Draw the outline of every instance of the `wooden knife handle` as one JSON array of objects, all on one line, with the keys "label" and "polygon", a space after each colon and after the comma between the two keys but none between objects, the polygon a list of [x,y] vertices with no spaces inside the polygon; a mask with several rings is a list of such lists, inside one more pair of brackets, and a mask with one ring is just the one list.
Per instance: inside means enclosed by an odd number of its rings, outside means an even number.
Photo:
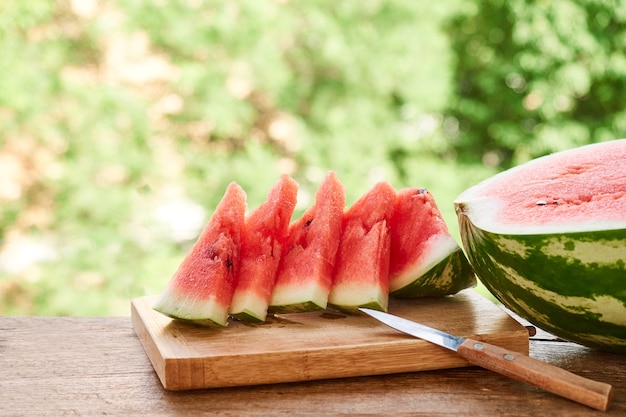
[{"label": "wooden knife handle", "polygon": [[458,348],[457,353],[471,363],[523,382],[539,387],[547,391],[602,411],[607,409],[612,397],[613,390],[611,385],[585,378],[550,364],[529,357],[523,354],[505,349],[486,343],[470,339],[466,339]]}]

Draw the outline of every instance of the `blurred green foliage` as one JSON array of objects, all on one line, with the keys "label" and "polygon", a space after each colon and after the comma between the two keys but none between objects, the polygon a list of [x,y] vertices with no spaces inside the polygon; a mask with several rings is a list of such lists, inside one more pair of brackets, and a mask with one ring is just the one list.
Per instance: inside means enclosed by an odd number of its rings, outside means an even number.
[{"label": "blurred green foliage", "polygon": [[488,160],[502,167],[507,167],[541,155],[589,143],[626,137],[626,54],[626,3],[618,0],[591,0],[577,1],[565,0],[537,2],[529,0],[479,0],[455,17],[448,26],[457,60],[455,82],[456,96],[447,112],[457,119],[459,128],[452,145],[459,156],[465,160]]},{"label": "blurred green foliage", "polygon": [[626,114],[620,101],[624,94],[624,10],[621,3],[598,1],[572,2],[474,1],[464,0],[332,1],[102,0],[33,0],[0,3],[0,314],[128,314],[129,298],[160,292],[231,181],[238,181],[248,193],[249,208],[258,205],[281,172],[289,173],[301,184],[298,212],[309,205],[322,176],[334,169],[346,186],[349,204],[378,180],[388,180],[396,187],[425,186],[434,194],[453,234],[458,234],[452,200],[463,189],[511,164],[561,148],[624,136]]}]

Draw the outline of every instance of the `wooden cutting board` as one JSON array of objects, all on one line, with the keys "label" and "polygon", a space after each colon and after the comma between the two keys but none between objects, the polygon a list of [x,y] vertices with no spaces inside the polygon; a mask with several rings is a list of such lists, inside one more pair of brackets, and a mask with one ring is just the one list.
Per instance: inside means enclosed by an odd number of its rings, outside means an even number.
[{"label": "wooden cutting board", "polygon": [[[430,370],[470,366],[453,352],[399,332],[365,315],[348,315],[329,310],[320,312],[278,315],[271,317],[263,324],[248,324],[232,320],[226,328],[209,328],[171,319],[151,309],[156,296],[147,296],[131,300],[131,318],[134,329],[164,387],[169,390],[183,390],[289,382]],[[472,290],[466,290],[454,296],[413,300],[390,300],[389,312],[457,335],[474,338],[526,354],[529,347],[528,330],[491,302]]]}]

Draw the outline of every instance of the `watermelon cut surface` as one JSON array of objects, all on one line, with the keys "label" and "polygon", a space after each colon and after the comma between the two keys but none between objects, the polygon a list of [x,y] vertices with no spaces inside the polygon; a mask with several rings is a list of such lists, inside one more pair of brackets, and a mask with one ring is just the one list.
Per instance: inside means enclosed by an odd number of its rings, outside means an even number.
[{"label": "watermelon cut surface", "polygon": [[278,182],[271,188],[264,202],[248,215],[245,221],[244,236],[241,244],[240,261],[236,287],[232,299],[230,309],[230,315],[242,320],[254,322],[261,322],[265,321],[280,261],[283,246],[288,234],[288,229],[297,199],[298,183],[287,175],[282,175]]},{"label": "watermelon cut surface", "polygon": [[154,309],[170,317],[196,322],[200,324],[224,326],[227,324],[229,307],[235,286],[235,282],[238,270],[240,249],[246,206],[246,195],[242,188],[235,183],[231,183],[228,187],[205,228],[190,251],[181,263],[155,304]]},{"label": "watermelon cut surface", "polygon": [[406,298],[414,298],[428,296],[442,296],[456,293],[461,290],[473,286],[476,282],[475,275],[458,243],[451,235],[432,194],[423,188],[406,188],[397,191],[394,212],[390,226],[391,242],[389,276],[389,289],[392,296]]},{"label": "watermelon cut surface", "polygon": [[626,353],[626,139],[585,146],[539,158],[499,174],[463,192],[455,201],[463,244],[474,269],[485,286],[510,309],[536,325],[560,337],[589,346]]},{"label": "watermelon cut surface", "polygon": [[329,172],[317,190],[315,202],[299,219],[290,224],[289,230],[271,299],[269,312],[288,313],[318,310],[326,308],[333,277],[333,272],[337,250],[341,236],[343,211],[345,206],[345,189],[334,172]]},{"label": "watermelon cut surface", "polygon": [[374,186],[344,212],[341,238],[338,249],[333,282],[328,302],[330,306],[343,311],[356,312],[360,306],[386,311],[388,306],[389,286],[389,265],[391,240],[389,226],[394,209],[395,191],[387,182],[379,182]]}]

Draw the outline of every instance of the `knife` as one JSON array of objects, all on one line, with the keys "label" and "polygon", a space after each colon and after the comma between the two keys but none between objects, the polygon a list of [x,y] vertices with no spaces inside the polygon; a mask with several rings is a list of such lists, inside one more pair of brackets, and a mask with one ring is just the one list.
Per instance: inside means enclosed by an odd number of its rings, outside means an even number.
[{"label": "knife", "polygon": [[366,308],[360,308],[361,311],[395,329],[408,334],[454,351],[470,363],[485,368],[503,375],[538,387],[552,393],[602,411],[606,411],[611,400],[613,392],[612,385],[585,378],[550,364],[532,358],[526,355],[473,339],[456,336],[394,315]]}]

